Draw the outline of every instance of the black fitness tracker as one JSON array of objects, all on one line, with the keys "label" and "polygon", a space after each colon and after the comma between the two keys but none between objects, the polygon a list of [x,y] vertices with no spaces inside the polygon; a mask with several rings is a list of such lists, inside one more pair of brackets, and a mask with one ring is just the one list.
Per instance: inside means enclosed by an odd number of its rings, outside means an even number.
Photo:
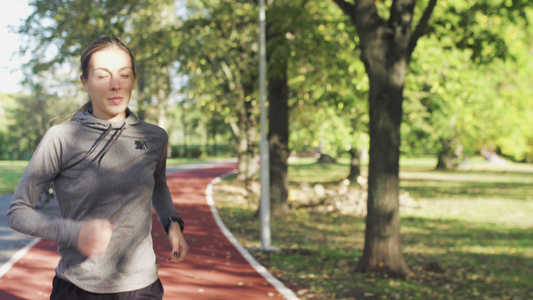
[{"label": "black fitness tracker", "polygon": [[168,220],[168,223],[166,227],[166,231],[168,234],[170,226],[173,222],[177,222],[179,224],[180,228],[180,229],[183,233],[184,227],[184,222],[180,217],[176,216],[170,216]]}]

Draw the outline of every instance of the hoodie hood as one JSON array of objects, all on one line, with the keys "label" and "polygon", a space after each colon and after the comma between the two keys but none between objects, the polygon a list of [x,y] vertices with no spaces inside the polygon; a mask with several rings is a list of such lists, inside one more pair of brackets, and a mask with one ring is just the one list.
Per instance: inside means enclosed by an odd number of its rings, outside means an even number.
[{"label": "hoodie hood", "polygon": [[80,123],[84,125],[95,129],[102,130],[102,134],[98,137],[82,159],[76,162],[63,168],[62,171],[72,168],[80,163],[90,156],[98,147],[107,136],[111,134],[110,138],[100,150],[92,162],[98,161],[98,167],[106,154],[111,149],[127,127],[136,125],[140,123],[140,119],[127,107],[126,114],[126,119],[118,122],[112,122],[100,119],[96,117],[92,114],[92,109],[87,109],[77,113],[73,118],[72,121]]},{"label": "hoodie hood", "polygon": [[79,112],[73,117],[72,121],[77,122],[89,127],[102,130],[115,129],[119,129],[122,127],[126,128],[130,126],[139,124],[140,120],[128,107],[126,113],[126,118],[124,121],[112,122],[100,119],[96,117],[92,114],[92,109],[87,109]]}]

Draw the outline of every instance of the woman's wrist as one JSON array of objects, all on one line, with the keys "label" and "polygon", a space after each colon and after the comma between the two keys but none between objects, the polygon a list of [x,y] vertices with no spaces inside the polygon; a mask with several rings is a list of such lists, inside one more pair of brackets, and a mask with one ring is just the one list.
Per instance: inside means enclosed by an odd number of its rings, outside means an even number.
[{"label": "woman's wrist", "polygon": [[172,224],[175,223],[179,226],[180,231],[183,232],[184,228],[184,222],[180,217],[176,216],[170,216],[167,222],[166,228],[165,228],[167,233],[168,233]]}]

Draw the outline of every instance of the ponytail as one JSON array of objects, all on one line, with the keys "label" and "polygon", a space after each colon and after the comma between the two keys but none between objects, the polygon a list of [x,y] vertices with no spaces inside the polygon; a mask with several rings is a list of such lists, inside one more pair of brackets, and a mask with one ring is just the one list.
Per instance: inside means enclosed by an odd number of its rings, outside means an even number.
[{"label": "ponytail", "polygon": [[87,102],[77,110],[75,112],[72,116],[70,120],[72,121],[77,113],[81,112],[88,109],[92,109],[92,101],[88,100],[90,101]]},{"label": "ponytail", "polygon": [[67,121],[72,121],[77,113],[81,112],[88,109],[92,109],[92,103],[90,100],[81,107],[75,111],[73,112],[68,112],[66,113],[53,118],[49,121],[51,125],[56,125],[62,123],[69,122]]}]

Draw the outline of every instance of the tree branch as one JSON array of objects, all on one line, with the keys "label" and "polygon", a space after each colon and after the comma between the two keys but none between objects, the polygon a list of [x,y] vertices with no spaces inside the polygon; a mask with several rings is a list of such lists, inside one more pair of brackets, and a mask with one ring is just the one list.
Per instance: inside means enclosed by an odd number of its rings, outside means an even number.
[{"label": "tree branch", "polygon": [[354,19],[355,7],[355,6],[343,0],[333,0],[346,15],[353,19]]},{"label": "tree branch", "polygon": [[422,37],[425,33],[426,28],[427,28],[430,17],[436,5],[437,0],[430,0],[416,28],[410,38],[407,51],[408,61],[409,61],[414,50],[420,37]]},{"label": "tree branch", "polygon": [[405,20],[403,17],[406,13],[413,17],[415,4],[415,0],[393,0],[392,4],[390,7],[389,27],[392,28],[398,26],[409,26],[409,29],[412,21],[411,18]]},{"label": "tree branch", "polygon": [[302,1],[302,2],[300,6],[300,8],[304,9],[306,5],[309,1],[310,0],[306,0]]}]

